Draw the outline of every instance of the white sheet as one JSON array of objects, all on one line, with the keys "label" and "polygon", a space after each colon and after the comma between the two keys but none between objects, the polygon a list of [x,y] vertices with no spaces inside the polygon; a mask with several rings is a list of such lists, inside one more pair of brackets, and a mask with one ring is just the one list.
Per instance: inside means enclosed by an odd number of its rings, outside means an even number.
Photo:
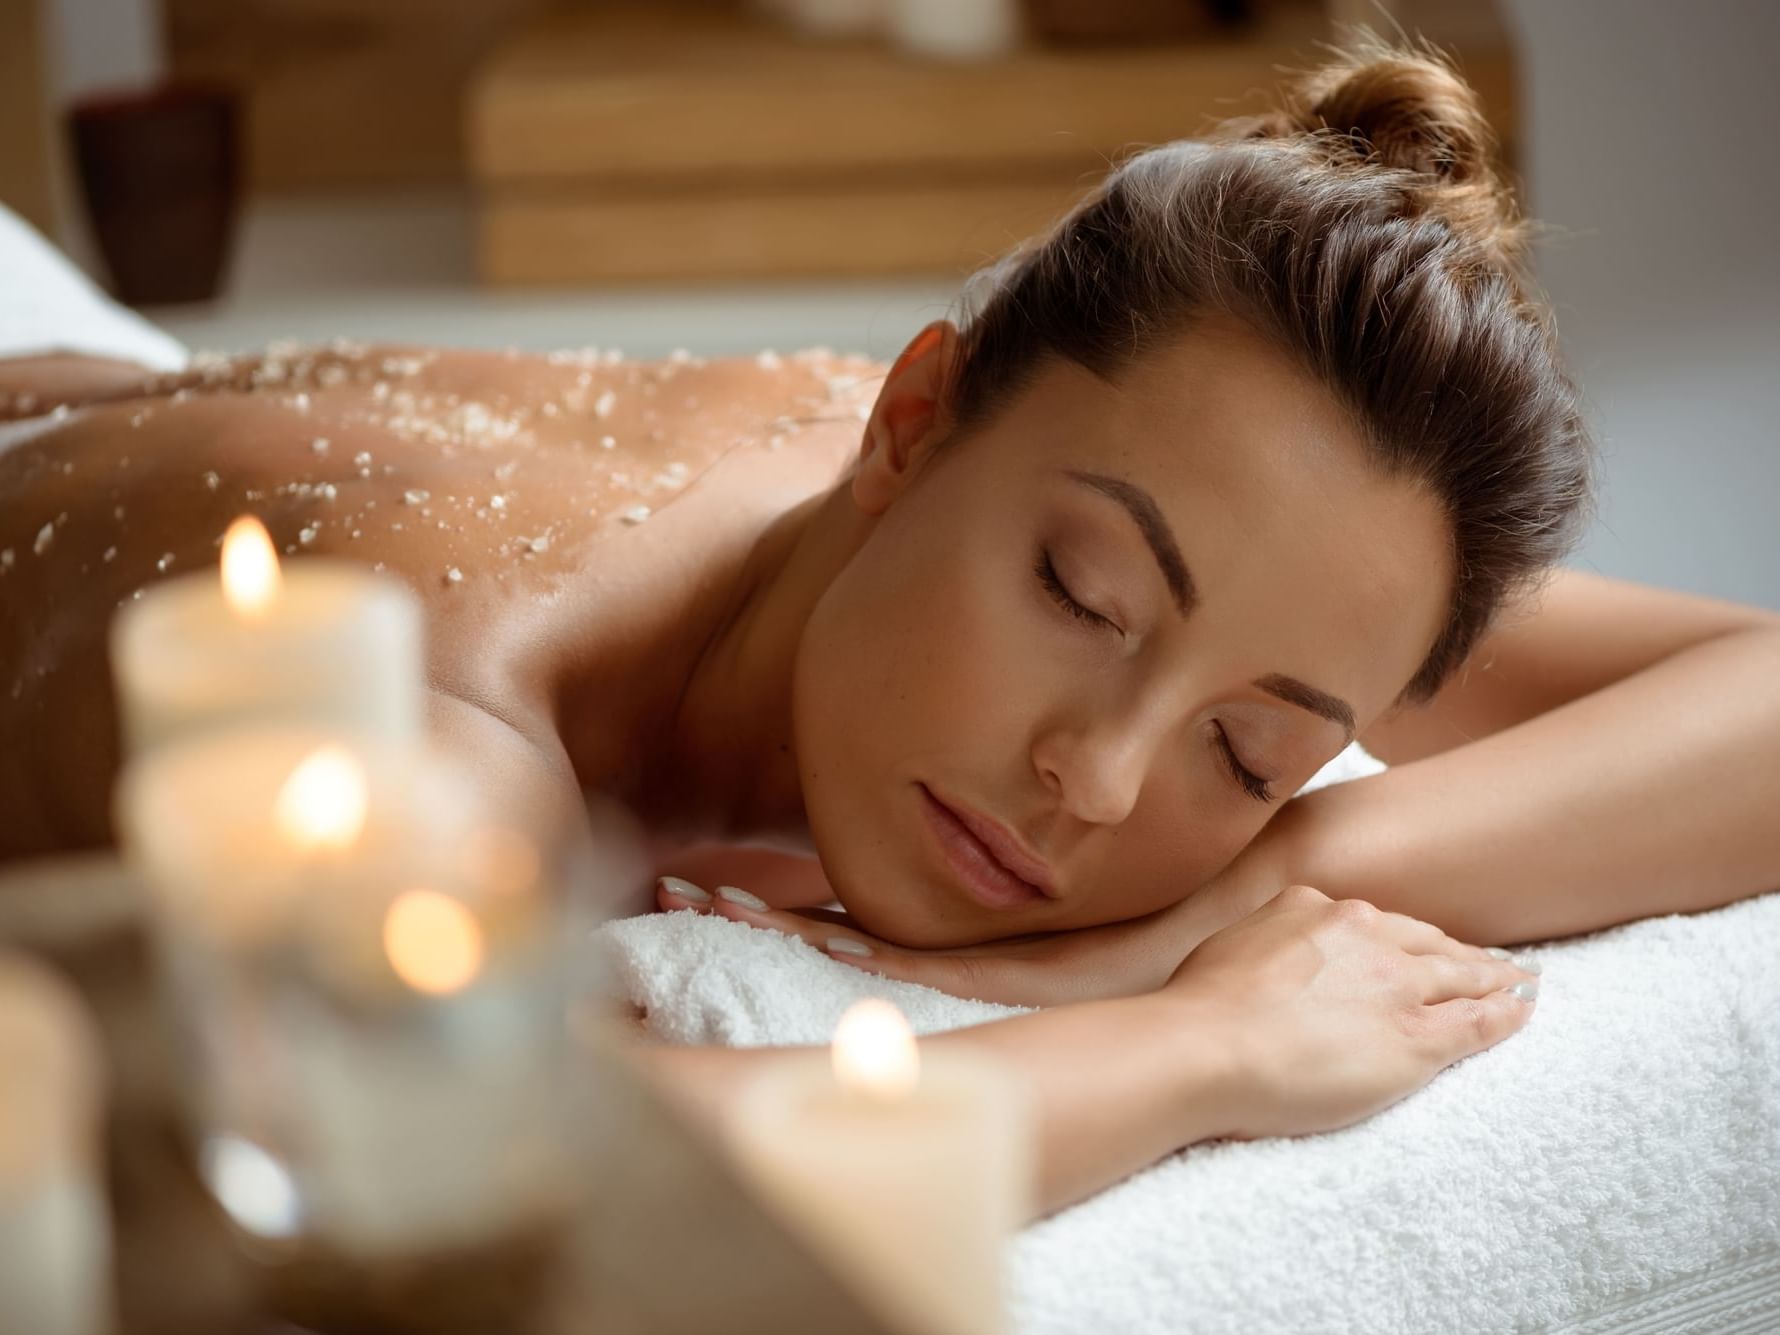
[{"label": "white sheet", "polygon": [[[1672,915],[1527,948],[1543,963],[1541,996],[1529,1025],[1507,1041],[1447,1068],[1423,1089],[1362,1123],[1319,1136],[1199,1144],[1023,1232],[1009,1254],[1014,1328],[1022,1335],[1175,1332],[1524,1332],[1579,1322],[1575,1330],[1780,1330],[1780,913],[1780,892],[1697,915]],[[613,989],[647,1010],[651,1031],[667,1042],[733,1044],[826,1043],[841,1012],[857,996],[889,996],[925,1034],[1019,1012],[853,971],[792,937],[686,911],[613,921],[595,935]]]}]

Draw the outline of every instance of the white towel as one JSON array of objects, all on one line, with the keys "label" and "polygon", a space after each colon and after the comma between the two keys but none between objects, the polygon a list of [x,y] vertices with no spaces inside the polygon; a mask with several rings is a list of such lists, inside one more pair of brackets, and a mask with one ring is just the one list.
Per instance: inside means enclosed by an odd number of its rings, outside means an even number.
[{"label": "white towel", "polygon": [[[134,362],[154,371],[175,371],[188,365],[189,353],[178,341],[108,297],[31,226],[0,204],[0,355],[0,359],[63,352]],[[0,424],[0,454],[61,425],[62,415],[51,415],[47,402],[40,416]]]},{"label": "white towel", "polygon": [[156,371],[181,370],[189,360],[187,351],[177,340],[112,300],[31,226],[0,204],[0,348],[0,359],[63,351],[135,362]]},{"label": "white towel", "polygon": [[[1780,1330],[1780,905],[1777,892],[1705,913],[1650,919],[1527,949],[1544,964],[1538,1009],[1520,1033],[1443,1071],[1421,1090],[1361,1123],[1325,1135],[1199,1144],[1023,1231],[1008,1256],[1013,1328],[1021,1335],[1094,1333],[1523,1332],[1585,1321],[1577,1330]],[[854,971],[795,938],[684,910],[609,922],[594,938],[616,989],[647,1010],[652,1032],[668,1042],[749,1045],[826,1043],[843,1009],[858,996],[887,996],[926,1034],[1020,1012]],[[1319,784],[1383,768],[1359,751],[1318,776]]]}]

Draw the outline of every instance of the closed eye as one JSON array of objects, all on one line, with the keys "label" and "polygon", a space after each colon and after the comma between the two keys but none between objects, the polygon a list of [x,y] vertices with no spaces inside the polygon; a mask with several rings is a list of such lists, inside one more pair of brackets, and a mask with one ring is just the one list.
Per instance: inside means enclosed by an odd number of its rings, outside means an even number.
[{"label": "closed eye", "polygon": [[1274,800],[1269,781],[1254,774],[1241,763],[1223,726],[1218,724],[1218,743],[1233,776],[1249,795],[1263,802],[1270,802]]},{"label": "closed eye", "polygon": [[1116,623],[1084,606],[1073,597],[1058,576],[1048,550],[1042,549],[1033,570],[1040,581],[1061,608],[1077,619],[1089,624],[1110,629],[1122,635],[1123,631]]}]

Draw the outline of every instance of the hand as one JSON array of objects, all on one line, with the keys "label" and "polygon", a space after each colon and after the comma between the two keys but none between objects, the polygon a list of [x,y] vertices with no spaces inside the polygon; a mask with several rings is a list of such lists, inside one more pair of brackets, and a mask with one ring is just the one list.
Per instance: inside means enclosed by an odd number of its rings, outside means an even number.
[{"label": "hand", "polygon": [[[1261,846],[1253,845],[1224,872],[1175,906],[1146,916],[1096,927],[1028,935],[949,950],[912,949],[887,943],[857,929],[847,914],[821,909],[784,910],[752,907],[674,877],[657,881],[657,902],[663,910],[692,909],[792,935],[854,968],[973,999],[1008,1005],[1042,1007],[1150,993],[1162,987],[1199,942],[1277,893],[1283,883]],[[676,882],[691,889],[683,894],[672,888]]]},{"label": "hand", "polygon": [[1506,989],[1535,975],[1478,947],[1455,941],[1433,925],[1353,899],[1333,900],[1310,886],[1292,885],[1248,916],[1204,940],[1182,964],[1166,987],[1226,1017],[1244,1092],[1238,1138],[1315,1133],[1350,1125],[1409,1095],[1454,1062],[1505,1039],[1525,1024],[1534,1007]]}]

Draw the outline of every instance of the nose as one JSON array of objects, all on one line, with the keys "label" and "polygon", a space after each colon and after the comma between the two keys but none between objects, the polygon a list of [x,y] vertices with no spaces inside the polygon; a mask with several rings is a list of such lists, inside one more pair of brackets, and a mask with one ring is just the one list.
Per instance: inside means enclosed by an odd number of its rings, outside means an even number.
[{"label": "nose", "polygon": [[1040,778],[1073,816],[1094,824],[1117,825],[1129,816],[1137,803],[1152,756],[1155,738],[1146,735],[1141,719],[1128,715],[1122,718],[1106,717],[1083,724],[1050,726],[1037,735],[1032,746],[1032,762]]}]

